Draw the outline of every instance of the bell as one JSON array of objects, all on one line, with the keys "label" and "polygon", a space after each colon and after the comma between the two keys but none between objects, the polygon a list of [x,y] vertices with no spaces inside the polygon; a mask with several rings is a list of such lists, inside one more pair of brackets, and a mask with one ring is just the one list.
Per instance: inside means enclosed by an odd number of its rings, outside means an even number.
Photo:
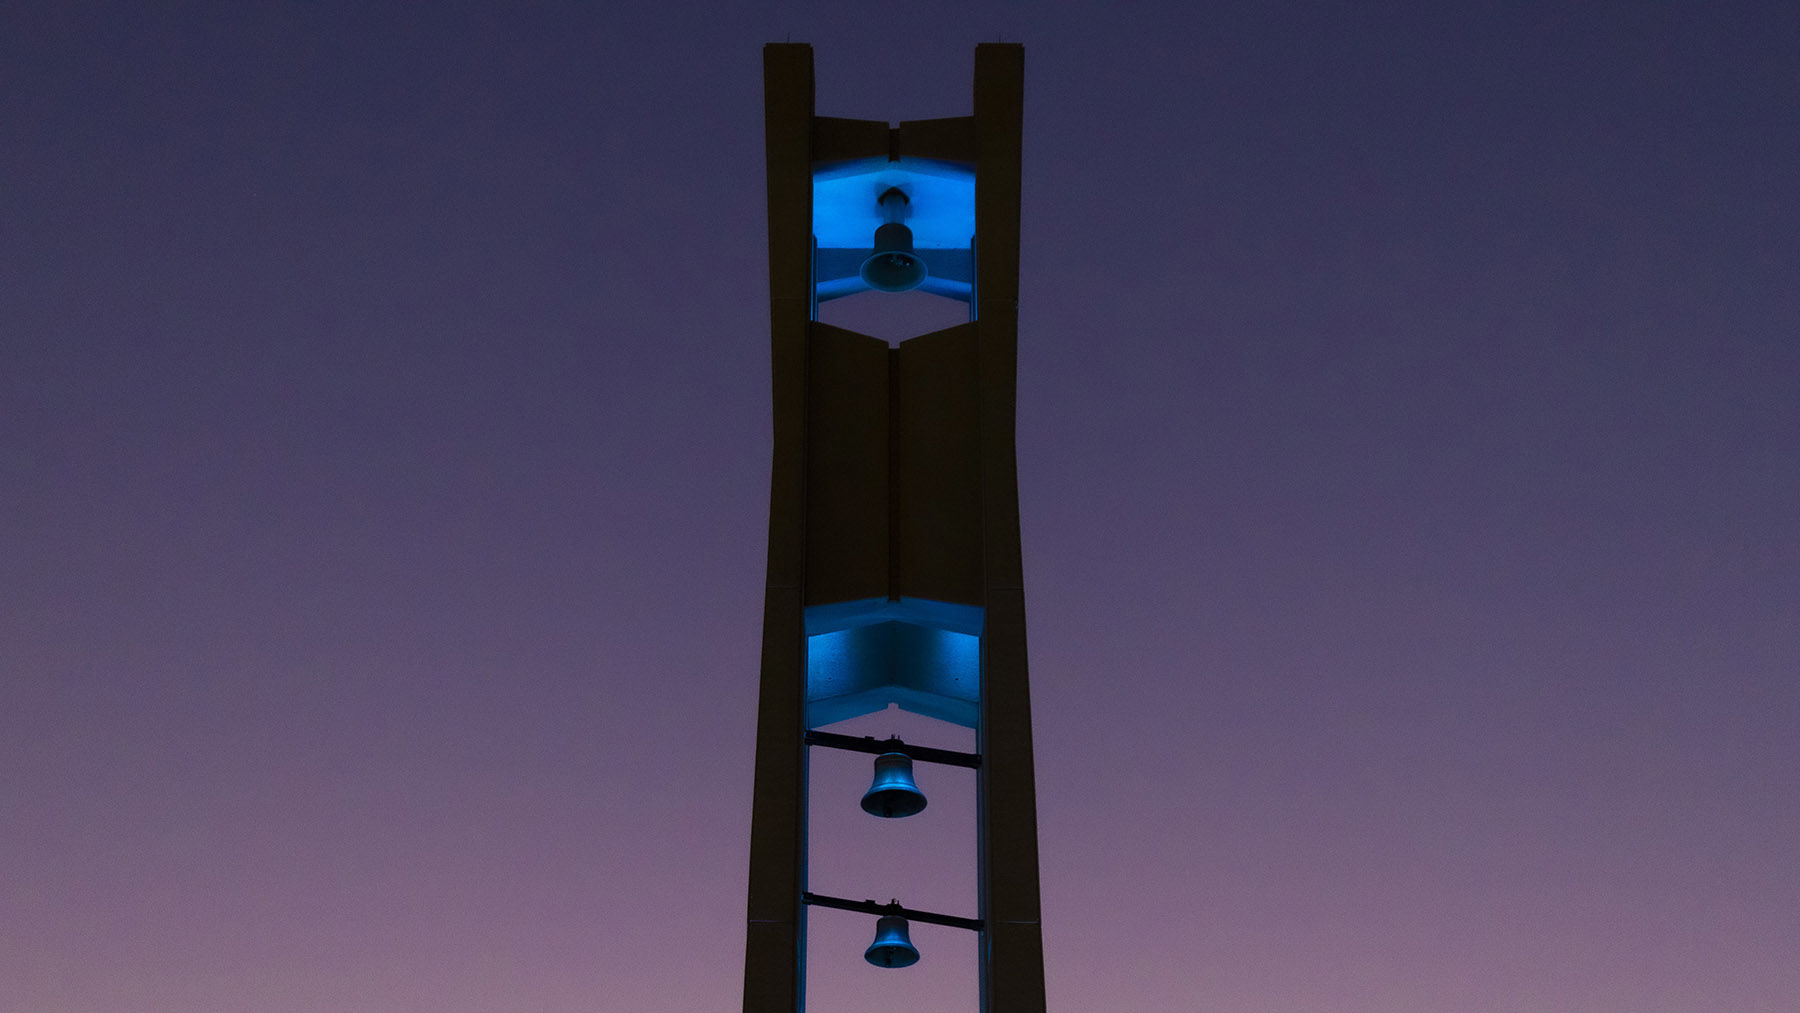
[{"label": "bell", "polygon": [[926,264],[914,251],[912,231],[901,222],[910,200],[896,187],[891,187],[878,198],[885,222],[875,230],[873,242],[873,252],[862,264],[859,272],[863,281],[876,291],[901,292],[917,288],[928,276]]},{"label": "bell", "polygon": [[862,809],[872,815],[884,818],[899,818],[913,815],[923,810],[927,804],[926,798],[914,782],[911,757],[902,752],[885,752],[874,759],[874,776],[871,786],[860,801]]},{"label": "bell", "polygon": [[865,952],[865,960],[878,967],[893,968],[910,966],[920,959],[919,950],[910,942],[908,920],[900,915],[884,915],[878,919],[876,936],[874,941]]},{"label": "bell", "polygon": [[928,273],[925,263],[914,252],[911,230],[901,223],[887,223],[875,230],[874,251],[861,265],[860,276],[872,289],[885,292],[904,292],[918,287],[926,279]]}]

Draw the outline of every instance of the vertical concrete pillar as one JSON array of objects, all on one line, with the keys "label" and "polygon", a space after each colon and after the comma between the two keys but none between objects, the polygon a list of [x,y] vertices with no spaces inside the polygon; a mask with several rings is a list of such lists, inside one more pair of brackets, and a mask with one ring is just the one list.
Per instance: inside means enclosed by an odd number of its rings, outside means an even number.
[{"label": "vertical concrete pillar", "polygon": [[799,1013],[804,1004],[807,775],[804,723],[806,643],[804,624],[806,367],[812,302],[811,225],[812,214],[811,141],[814,89],[810,46],[790,44],[766,46],[764,57],[765,121],[769,235],[774,447],[772,466],[768,558],[752,813],[744,998],[744,1013]]},{"label": "vertical concrete pillar", "polygon": [[976,317],[978,348],[980,486],[985,627],[982,639],[982,687],[978,741],[983,763],[978,774],[981,911],[985,928],[981,959],[983,1013],[1041,1013],[1045,1009],[1035,798],[1015,440],[1018,337],[1018,302],[1023,72],[1022,46],[989,44],[977,47],[974,98],[976,153]]}]

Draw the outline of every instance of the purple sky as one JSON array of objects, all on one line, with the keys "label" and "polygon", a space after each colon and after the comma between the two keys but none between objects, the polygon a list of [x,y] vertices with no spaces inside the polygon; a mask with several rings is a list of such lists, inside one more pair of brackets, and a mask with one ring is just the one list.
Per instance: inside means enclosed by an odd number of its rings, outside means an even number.
[{"label": "purple sky", "polygon": [[[821,114],[896,119],[967,114],[974,42],[1002,39],[1028,47],[1019,449],[1033,668],[1048,991],[1058,1013],[1789,1013],[1800,1006],[1800,68],[1794,3],[1127,4],[546,5],[529,14],[407,4],[12,4],[0,17],[0,1009],[8,1013],[522,1013],[731,1011],[738,1006],[770,445],[760,44],[812,41]],[[859,812],[865,759],[815,758],[815,888],[973,914],[969,775],[922,767],[934,807],[895,827]],[[880,972],[861,963],[869,918],[815,913],[811,1008],[846,1013],[972,1011],[973,937],[922,925],[917,968]],[[864,296],[843,321],[926,320],[916,301]],[[872,715],[863,732],[916,734],[922,722]]]}]

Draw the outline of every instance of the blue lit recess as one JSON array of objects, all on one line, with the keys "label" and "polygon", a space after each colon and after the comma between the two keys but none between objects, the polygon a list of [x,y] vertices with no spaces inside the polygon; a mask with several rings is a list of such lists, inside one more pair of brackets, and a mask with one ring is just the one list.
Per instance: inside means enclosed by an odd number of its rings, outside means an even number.
[{"label": "blue lit recess", "polygon": [[822,301],[870,290],[858,270],[872,250],[875,230],[886,222],[880,197],[895,188],[907,197],[903,223],[911,230],[914,248],[927,265],[929,274],[918,290],[964,301],[972,299],[975,176],[972,168],[955,162],[903,158],[897,160],[880,158],[816,167],[813,177],[813,234],[816,246],[814,274],[817,300]]},{"label": "blue lit recess", "polygon": [[880,710],[893,703],[908,711],[971,728],[976,726],[980,695],[980,634],[984,611],[979,607],[918,599],[872,600],[812,607],[807,610],[808,653],[806,726],[817,727]]}]

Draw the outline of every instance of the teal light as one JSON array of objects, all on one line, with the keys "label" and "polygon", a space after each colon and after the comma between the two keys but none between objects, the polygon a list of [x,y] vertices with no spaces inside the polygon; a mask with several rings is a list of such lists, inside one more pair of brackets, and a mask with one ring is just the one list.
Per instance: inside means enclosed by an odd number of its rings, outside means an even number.
[{"label": "teal light", "polygon": [[917,159],[881,160],[855,162],[815,172],[813,179],[813,235],[820,248],[870,249],[874,231],[885,222],[879,198],[892,187],[905,194],[910,205],[904,223],[912,230],[915,249],[967,250],[974,232],[975,175],[970,168],[954,163]]},{"label": "teal light", "polygon": [[910,599],[897,602],[846,603],[808,610],[807,726],[818,727],[897,705],[906,710],[967,727],[975,727],[980,699],[980,608]]},{"label": "teal light", "polygon": [[[872,285],[861,270],[877,246],[876,231],[884,225],[901,224],[910,232],[910,247],[927,268],[923,280],[903,287],[973,303],[973,248],[975,224],[975,174],[969,165],[923,159],[879,159],[853,161],[815,170],[813,184],[814,285],[816,299],[823,301],[871,290]],[[903,208],[898,215],[883,208],[882,197],[894,190],[905,196]],[[904,289],[877,284],[873,286],[891,292]]]}]

